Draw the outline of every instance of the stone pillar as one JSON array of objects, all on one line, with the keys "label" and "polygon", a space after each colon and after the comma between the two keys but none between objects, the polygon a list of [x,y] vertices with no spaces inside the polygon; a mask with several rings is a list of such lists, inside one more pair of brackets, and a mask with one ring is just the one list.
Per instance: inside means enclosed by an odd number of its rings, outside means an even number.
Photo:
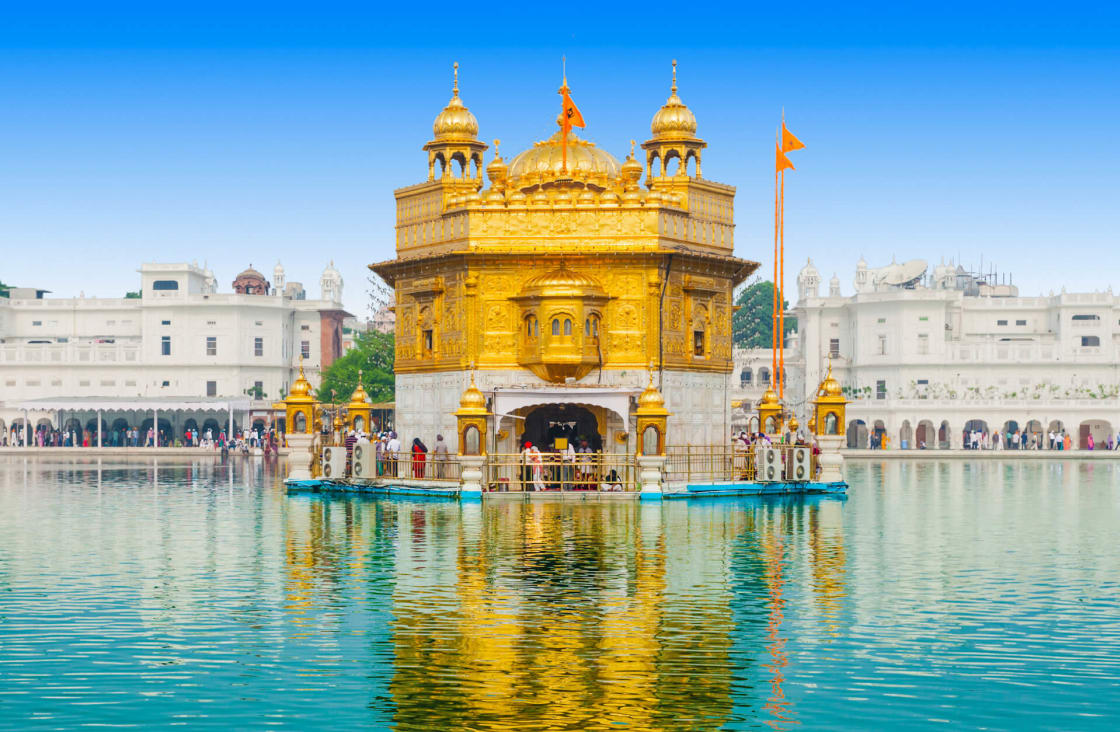
[{"label": "stone pillar", "polygon": [[662,476],[662,468],[666,459],[663,455],[641,455],[637,457],[639,477],[640,495],[641,500],[661,500],[663,495]]},{"label": "stone pillar", "polygon": [[821,451],[818,460],[821,469],[819,480],[824,483],[839,482],[843,480],[843,459],[841,452],[845,438],[840,435],[819,435],[817,441]]},{"label": "stone pillar", "polygon": [[157,448],[159,444],[159,436],[158,413],[158,409],[154,409],[153,412],[153,449]]},{"label": "stone pillar", "polygon": [[96,413],[97,427],[97,447],[101,448],[103,444],[102,439],[102,413],[100,409]]},{"label": "stone pillar", "polygon": [[461,467],[460,498],[465,499],[476,500],[481,498],[482,491],[483,469],[486,457],[482,455],[462,455],[458,456]]},{"label": "stone pillar", "polygon": [[289,449],[289,462],[290,468],[288,476],[288,480],[310,480],[312,476],[310,469],[311,462],[313,458],[312,447],[314,435],[307,433],[293,432],[286,435]]}]

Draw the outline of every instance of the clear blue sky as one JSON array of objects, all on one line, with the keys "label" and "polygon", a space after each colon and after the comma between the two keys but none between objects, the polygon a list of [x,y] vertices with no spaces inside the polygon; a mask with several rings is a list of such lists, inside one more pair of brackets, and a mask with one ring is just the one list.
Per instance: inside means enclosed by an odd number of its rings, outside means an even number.
[{"label": "clear blue sky", "polygon": [[698,116],[706,177],[737,186],[737,253],[770,266],[773,133],[783,107],[790,127],[806,144],[787,183],[787,282],[810,255],[826,280],[837,270],[847,292],[860,253],[873,265],[916,257],[995,261],[1030,295],[1054,289],[1104,289],[1120,274],[1120,16],[1116,3],[891,3],[873,7],[845,3],[714,6],[650,3],[604,11],[579,3],[427,5],[404,11],[367,3],[180,4],[38,3],[5,8],[0,26],[0,281],[72,294],[116,296],[137,286],[140,261],[209,261],[224,289],[249,261],[267,273],[278,259],[317,296],[319,274],[330,257],[345,275],[349,309],[364,314],[366,264],[393,256],[393,189],[423,180],[432,119],[449,98],[451,61],[460,61],[462,97],[479,119],[482,139],[502,138],[505,158],[554,130],[560,54],[567,54],[569,83],[588,123],[586,136],[622,158],[631,138],[647,139],[650,118],[668,94],[670,59],[679,59],[680,95]]}]

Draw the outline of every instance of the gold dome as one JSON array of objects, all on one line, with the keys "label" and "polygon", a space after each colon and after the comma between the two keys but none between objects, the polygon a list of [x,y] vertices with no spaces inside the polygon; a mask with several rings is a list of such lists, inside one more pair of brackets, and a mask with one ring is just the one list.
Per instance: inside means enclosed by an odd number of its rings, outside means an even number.
[{"label": "gold dome", "polygon": [[353,405],[359,405],[364,406],[370,404],[370,400],[361,382],[361,370],[359,370],[358,383],[356,388],[351,397],[350,402]]},{"label": "gold dome", "polygon": [[638,408],[647,411],[651,409],[663,409],[665,405],[665,400],[663,396],[653,383],[652,373],[651,372],[649,384],[639,397],[638,402]]},{"label": "gold dome", "polygon": [[761,405],[774,405],[779,403],[776,392],[772,388],[768,388],[764,394],[761,401]]},{"label": "gold dome", "polygon": [[794,432],[798,432],[799,424],[795,416],[791,416],[788,422],[788,427],[789,431]]},{"label": "gold dome", "polygon": [[478,133],[478,121],[463,103],[459,96],[458,82],[457,78],[458,62],[454,64],[455,74],[452,98],[435,119],[433,125],[434,139],[438,141],[453,140],[474,140]]},{"label": "gold dome", "polygon": [[485,395],[476,387],[473,370],[472,370],[470,383],[468,387],[463,393],[460,400],[460,411],[467,410],[486,410],[486,400]]},{"label": "gold dome", "polygon": [[673,60],[673,79],[670,96],[667,101],[655,114],[651,123],[651,131],[654,139],[671,138],[694,138],[697,128],[697,123],[694,115],[677,94],[676,73],[676,60]]},{"label": "gold dome", "polygon": [[493,142],[494,145],[495,157],[492,161],[486,168],[487,175],[492,185],[496,187],[501,187],[504,183],[508,175],[508,168],[500,155],[499,150],[500,140],[496,139]]},{"label": "gold dome", "polygon": [[818,388],[817,393],[817,397],[842,397],[842,389],[838,381],[832,377],[831,370],[831,361],[830,359],[826,376]]},{"label": "gold dome", "polygon": [[520,297],[574,297],[593,296],[606,297],[606,293],[598,281],[587,275],[568,269],[562,262],[559,267],[546,273],[535,276],[526,281],[521,290]]},{"label": "gold dome", "polygon": [[301,355],[300,361],[299,374],[297,379],[292,385],[288,397],[290,399],[294,398],[307,399],[311,399],[311,386],[305,377],[303,367],[303,360]]},{"label": "gold dome", "polygon": [[621,167],[617,159],[591,142],[581,139],[572,132],[568,134],[567,155],[567,173],[563,172],[562,132],[558,131],[547,140],[535,143],[533,147],[516,155],[509,164],[508,177],[521,186],[530,186],[538,183],[565,178],[585,180],[605,185],[618,179]]}]

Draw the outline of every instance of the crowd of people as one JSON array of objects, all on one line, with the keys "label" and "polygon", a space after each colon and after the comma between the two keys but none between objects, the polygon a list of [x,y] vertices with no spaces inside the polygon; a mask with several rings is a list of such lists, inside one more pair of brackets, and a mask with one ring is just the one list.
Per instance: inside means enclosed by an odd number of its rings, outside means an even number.
[{"label": "crowd of people", "polygon": [[608,468],[604,464],[601,450],[594,449],[588,440],[582,437],[553,438],[544,450],[530,440],[523,440],[519,464],[521,489],[527,491],[568,490],[589,490],[624,491],[624,481],[615,468]]},{"label": "crowd of people", "polygon": [[396,431],[384,431],[368,436],[362,431],[349,430],[344,437],[348,463],[352,460],[353,447],[361,440],[368,439],[374,451],[376,476],[423,479],[441,479],[454,477],[449,468],[451,463],[447,443],[442,435],[436,435],[436,439],[431,449],[419,438],[414,438],[409,448],[405,451]]},{"label": "crowd of people", "polygon": [[1075,449],[1098,450],[1120,450],[1120,434],[1115,437],[1110,433],[1103,442],[1097,442],[1091,433],[1087,435],[1084,447],[1078,448],[1070,434],[1065,429],[1050,430],[1046,433],[1038,432],[1025,432],[1018,430],[1003,432],[998,431],[990,432],[986,430],[964,430],[962,444],[964,449],[975,450],[1045,450],[1070,451]]},{"label": "crowd of people", "polygon": [[[225,429],[219,429],[216,433],[211,427],[202,431],[193,427],[183,430],[182,434],[172,436],[162,429],[157,430],[150,426],[144,429],[132,425],[105,431],[101,438],[100,446],[117,448],[162,447],[199,447],[220,450],[246,451],[256,448],[262,449],[266,454],[275,452],[281,437],[274,428],[256,428],[235,433],[231,438]],[[9,430],[0,430],[0,447],[99,447],[98,430],[85,429],[72,424],[65,430],[46,425],[39,425],[32,431],[29,439],[25,428],[21,425],[15,425]]]}]

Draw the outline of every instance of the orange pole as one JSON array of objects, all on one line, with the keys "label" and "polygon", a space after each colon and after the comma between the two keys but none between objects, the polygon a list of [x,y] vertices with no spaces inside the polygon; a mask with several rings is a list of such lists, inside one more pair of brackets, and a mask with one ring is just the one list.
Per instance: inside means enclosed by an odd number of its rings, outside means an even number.
[{"label": "orange pole", "polygon": [[[776,385],[777,363],[777,341],[776,337],[777,321],[777,292],[778,270],[779,222],[779,177],[776,158],[775,163],[775,208],[774,241],[774,268],[772,294],[772,360],[771,385]],[[780,136],[778,142],[780,150]]]},{"label": "orange pole", "polygon": [[778,332],[780,381],[779,379],[779,399],[784,399],[784,169],[780,175],[779,237],[780,245],[780,272],[781,288],[778,299],[780,328]]}]

